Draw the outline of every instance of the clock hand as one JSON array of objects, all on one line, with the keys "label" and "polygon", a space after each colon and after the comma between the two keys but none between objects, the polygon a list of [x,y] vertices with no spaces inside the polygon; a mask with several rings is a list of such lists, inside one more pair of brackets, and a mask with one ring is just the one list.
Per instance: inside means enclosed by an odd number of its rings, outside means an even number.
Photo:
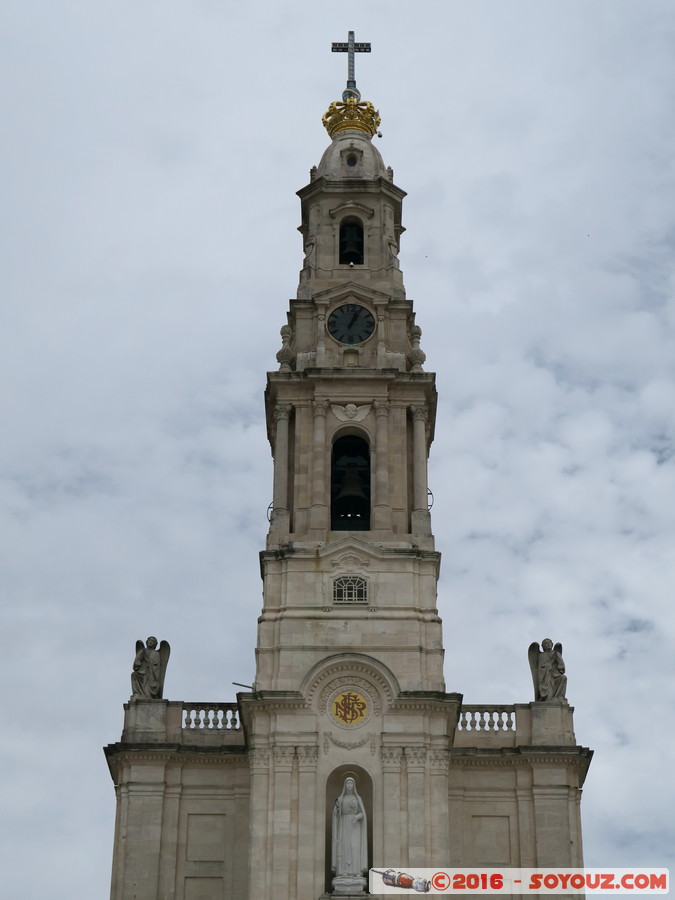
[{"label": "clock hand", "polygon": [[350,321],[349,322],[347,328],[350,329],[354,323],[357,317],[358,317],[359,312],[358,310],[353,313],[353,314]]}]

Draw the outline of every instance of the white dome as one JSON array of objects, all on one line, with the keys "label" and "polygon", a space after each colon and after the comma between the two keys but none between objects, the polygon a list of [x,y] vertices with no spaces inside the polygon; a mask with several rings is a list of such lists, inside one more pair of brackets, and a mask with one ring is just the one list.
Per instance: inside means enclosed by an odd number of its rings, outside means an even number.
[{"label": "white dome", "polygon": [[317,168],[316,177],[325,177],[332,180],[361,178],[366,179],[375,179],[381,177],[387,177],[387,171],[381,155],[373,145],[371,140],[364,132],[354,129],[337,132],[331,144],[325,151]]}]

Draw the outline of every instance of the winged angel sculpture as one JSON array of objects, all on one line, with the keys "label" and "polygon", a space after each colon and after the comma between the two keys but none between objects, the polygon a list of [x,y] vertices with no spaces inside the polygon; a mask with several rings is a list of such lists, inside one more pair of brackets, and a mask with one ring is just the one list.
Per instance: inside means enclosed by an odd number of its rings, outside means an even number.
[{"label": "winged angel sculpture", "polygon": [[149,636],[144,644],[142,640],[136,640],[136,654],[131,675],[132,695],[131,699],[162,699],[166,668],[170,654],[170,644],[164,640],[158,645],[157,637]]},{"label": "winged angel sculpture", "polygon": [[559,641],[554,647],[552,640],[547,638],[542,641],[541,650],[538,642],[533,642],[528,649],[528,657],[533,680],[535,695],[535,701],[548,701],[558,699],[565,699],[567,680],[564,662],[562,656],[562,645]]}]

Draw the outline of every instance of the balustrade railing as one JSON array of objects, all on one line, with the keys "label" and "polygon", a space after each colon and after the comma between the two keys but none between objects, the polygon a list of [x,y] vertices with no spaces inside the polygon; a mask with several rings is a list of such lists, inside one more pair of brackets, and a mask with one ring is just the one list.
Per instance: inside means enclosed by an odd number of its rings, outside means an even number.
[{"label": "balustrade railing", "polygon": [[458,725],[459,730],[465,732],[514,732],[516,727],[515,718],[515,707],[510,705],[468,705],[462,707]]},{"label": "balustrade railing", "polygon": [[236,702],[229,703],[183,703],[182,724],[182,729],[193,730],[224,731],[222,730],[237,731],[241,729],[238,713],[238,706]]}]

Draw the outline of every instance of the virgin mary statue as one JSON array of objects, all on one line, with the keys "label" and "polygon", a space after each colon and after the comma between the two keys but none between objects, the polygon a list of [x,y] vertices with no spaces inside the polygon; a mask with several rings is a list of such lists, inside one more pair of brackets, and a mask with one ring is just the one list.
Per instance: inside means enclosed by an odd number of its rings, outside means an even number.
[{"label": "virgin mary statue", "polygon": [[367,852],[367,822],[365,808],[356,788],[354,779],[348,776],[344,782],[342,792],[335,802],[332,819],[332,869],[334,873],[333,886],[335,893],[345,893],[364,890],[366,879],[362,876],[368,867]]}]

